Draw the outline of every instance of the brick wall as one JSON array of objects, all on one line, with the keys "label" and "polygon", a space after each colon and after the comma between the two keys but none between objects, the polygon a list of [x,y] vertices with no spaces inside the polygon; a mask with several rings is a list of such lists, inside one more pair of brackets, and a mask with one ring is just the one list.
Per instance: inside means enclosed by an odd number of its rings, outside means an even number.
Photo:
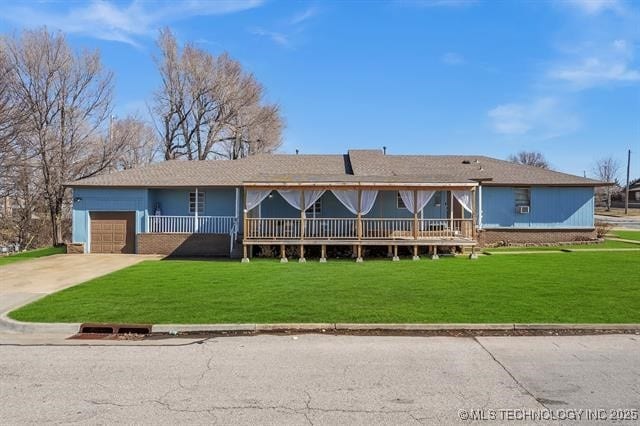
[{"label": "brick wall", "polygon": [[485,229],[478,231],[478,241],[480,246],[505,245],[545,245],[563,243],[591,241],[596,240],[596,233],[595,229],[560,229],[556,230],[548,229]]},{"label": "brick wall", "polygon": [[229,235],[209,234],[165,234],[143,233],[137,235],[137,248],[136,252],[139,254],[158,254],[180,256],[188,257],[193,256],[220,256],[229,257]]}]

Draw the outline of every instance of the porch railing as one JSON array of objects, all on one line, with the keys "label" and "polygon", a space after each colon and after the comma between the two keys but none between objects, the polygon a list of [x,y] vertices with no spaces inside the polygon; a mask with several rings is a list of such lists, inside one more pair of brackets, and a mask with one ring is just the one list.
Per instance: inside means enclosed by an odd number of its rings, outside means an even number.
[{"label": "porch railing", "polygon": [[473,219],[450,219],[446,218],[422,219],[415,221],[411,218],[362,218],[359,223],[357,218],[305,218],[303,227],[301,218],[246,218],[245,239],[286,240],[298,239],[345,240],[387,240],[464,238],[473,239]]},{"label": "porch railing", "polygon": [[191,233],[214,234],[230,234],[237,219],[233,216],[149,216],[147,233]]}]

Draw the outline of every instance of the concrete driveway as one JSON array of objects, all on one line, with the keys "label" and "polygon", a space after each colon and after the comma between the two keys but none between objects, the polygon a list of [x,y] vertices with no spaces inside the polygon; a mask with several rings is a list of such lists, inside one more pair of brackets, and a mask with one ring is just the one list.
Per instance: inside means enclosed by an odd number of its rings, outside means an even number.
[{"label": "concrete driveway", "polygon": [[49,294],[60,290],[138,263],[144,260],[159,259],[159,256],[91,254],[92,255],[56,255],[12,263],[0,267],[0,315],[12,309]]}]

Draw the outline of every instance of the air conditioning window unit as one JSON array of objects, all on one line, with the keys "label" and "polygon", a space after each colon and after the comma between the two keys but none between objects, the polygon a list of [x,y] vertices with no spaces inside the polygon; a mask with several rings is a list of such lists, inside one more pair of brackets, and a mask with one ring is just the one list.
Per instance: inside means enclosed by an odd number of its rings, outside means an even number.
[{"label": "air conditioning window unit", "polygon": [[522,214],[526,214],[530,213],[530,206],[524,205],[522,206],[518,206],[516,207],[517,213]]}]

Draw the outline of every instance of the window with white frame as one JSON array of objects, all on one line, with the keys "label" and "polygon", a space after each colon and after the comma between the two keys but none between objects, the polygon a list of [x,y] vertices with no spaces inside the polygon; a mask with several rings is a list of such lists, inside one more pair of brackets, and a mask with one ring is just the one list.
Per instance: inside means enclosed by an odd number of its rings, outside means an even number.
[{"label": "window with white frame", "polygon": [[530,207],[530,188],[514,188],[515,202],[515,207]]},{"label": "window with white frame", "polygon": [[321,215],[322,210],[322,206],[321,199],[318,199],[315,203],[306,210],[306,215],[312,217],[316,217],[320,215]]},{"label": "window with white frame", "polygon": [[407,208],[401,196],[399,190],[397,193],[397,209],[407,209]]},{"label": "window with white frame", "polygon": [[197,192],[197,200],[196,197],[196,192],[189,192],[189,214],[196,214],[200,215],[204,214],[205,200],[205,192]]}]

